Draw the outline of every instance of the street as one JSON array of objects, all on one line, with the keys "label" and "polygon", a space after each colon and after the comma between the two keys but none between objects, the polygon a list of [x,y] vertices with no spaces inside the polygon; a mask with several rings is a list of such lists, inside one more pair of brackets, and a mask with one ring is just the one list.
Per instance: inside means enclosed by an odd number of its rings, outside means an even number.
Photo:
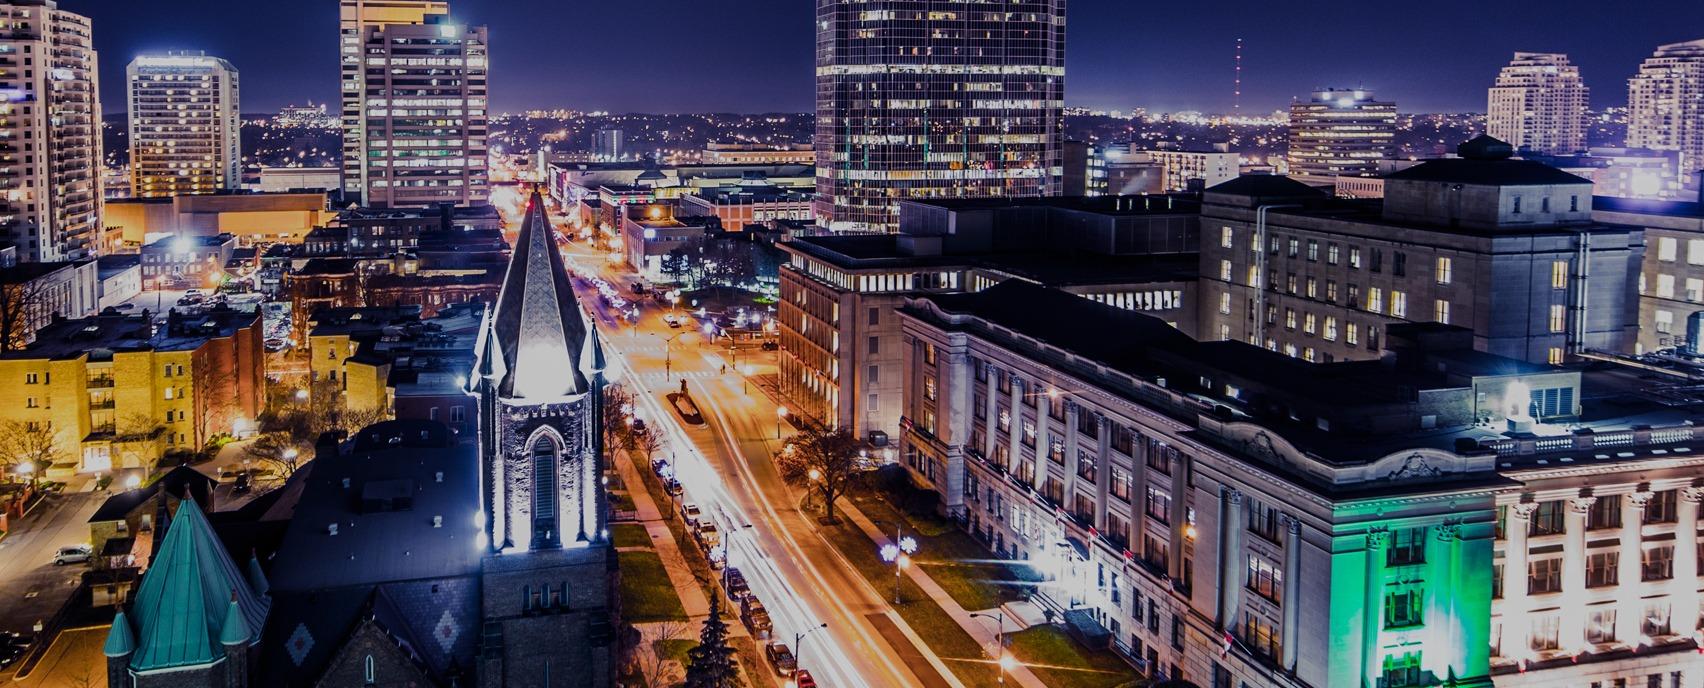
[{"label": "street", "polygon": [[[740,568],[775,620],[775,639],[793,645],[794,633],[828,625],[793,648],[800,664],[828,686],[957,686],[958,682],[888,608],[887,602],[823,539],[798,504],[803,495],[783,484],[770,457],[778,448],[778,407],[741,377],[774,374],[774,355],[753,344],[738,351],[740,366],[728,359],[725,343],[705,348],[703,333],[669,327],[662,317],[669,309],[642,302],[637,323],[617,319],[592,285],[576,280],[582,301],[598,319],[618,382],[631,386],[638,400],[637,413],[665,433],[664,455],[672,456],[676,475],[686,487],[686,500],[697,502],[727,535],[728,565]],[[581,276],[600,275],[623,292],[626,282],[610,268],[602,255],[577,242],[563,252]],[[706,417],[704,427],[686,427],[663,396],[679,390],[682,378]],[[931,661],[907,661],[920,655]]]},{"label": "street", "polygon": [[0,542],[0,631],[31,632],[37,621],[45,621],[57,612],[75,588],[79,575],[89,564],[53,565],[52,558],[60,547],[89,542],[87,521],[108,495],[103,492],[52,494],[28,516],[14,521],[17,528]]}]

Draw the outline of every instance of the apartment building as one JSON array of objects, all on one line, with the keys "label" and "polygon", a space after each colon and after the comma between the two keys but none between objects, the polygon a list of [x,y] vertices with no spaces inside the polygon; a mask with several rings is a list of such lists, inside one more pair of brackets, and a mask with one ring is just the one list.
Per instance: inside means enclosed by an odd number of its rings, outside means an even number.
[{"label": "apartment building", "polygon": [[37,332],[57,319],[85,317],[98,311],[101,297],[99,269],[94,260],[67,262],[11,264],[0,258],[0,351],[20,350],[35,340]]},{"label": "apartment building", "polygon": [[238,189],[242,181],[241,124],[238,72],[229,61],[197,51],[137,56],[127,67],[131,190],[132,198],[151,198],[201,194]]},{"label": "apartment building", "polygon": [[1310,363],[1238,342],[1196,342],[1146,314],[1112,309],[1032,284],[1012,280],[974,294],[918,295],[901,307],[904,388],[901,461],[990,552],[1041,575],[1040,604],[1088,615],[1111,634],[1116,648],[1150,675],[1216,686],[1334,687],[1456,685],[1578,686],[1693,685],[1704,673],[1696,636],[1699,577],[1692,546],[1674,542],[1697,525],[1696,493],[1685,489],[1704,475],[1694,450],[1700,409],[1682,390],[1654,389],[1637,375],[1535,364],[1477,351],[1474,333],[1456,326],[1417,322],[1390,326],[1389,355],[1378,361]]},{"label": "apartment building", "polygon": [[1397,110],[1394,102],[1376,100],[1373,91],[1362,89],[1323,89],[1312,93],[1308,100],[1298,100],[1290,106],[1287,158],[1289,176],[1315,187],[1335,185],[1337,177],[1363,177],[1377,175],[1379,161],[1394,158]]},{"label": "apartment building", "polygon": [[151,468],[169,450],[197,451],[216,435],[248,433],[264,406],[265,366],[259,315],[215,308],[200,315],[170,314],[165,326],[157,329],[143,316],[101,316],[57,321],[40,331],[35,342],[23,350],[0,354],[0,417],[51,430],[56,451],[55,472],[102,473],[121,468]]},{"label": "apartment building", "polygon": [[1638,277],[1638,336],[1631,353],[1643,353],[1678,347],[1696,355],[1704,344],[1704,205],[1697,202],[1657,201],[1600,196],[1594,199],[1594,219],[1599,222],[1639,227],[1644,233],[1646,246]]},{"label": "apartment building", "polygon": [[1387,327],[1400,322],[1436,322],[1461,325],[1474,331],[1477,349],[1518,360],[1557,363],[1580,351],[1632,352],[1638,334],[1637,275],[1646,248],[1639,227],[1593,222],[1591,182],[1532,161],[1511,160],[1508,145],[1483,136],[1460,147],[1462,158],[1432,160],[1386,176],[1383,200],[1339,200],[1281,176],[1247,176],[1206,190],[1202,214],[1200,329],[1202,339],[1245,341],[1309,361],[1378,359]]},{"label": "apartment building", "polygon": [[980,290],[1010,277],[1056,286],[1082,297],[1123,308],[1153,313],[1188,334],[1196,332],[1195,284],[1198,202],[1178,196],[1108,197],[1091,198],[901,200],[897,235],[800,236],[779,245],[788,257],[780,273],[781,293],[778,305],[780,387],[790,409],[823,422],[852,429],[855,434],[881,444],[898,433],[900,380],[890,372],[900,361],[899,322],[893,311],[910,295]]},{"label": "apartment building", "polygon": [[1698,96],[1704,89],[1704,39],[1660,46],[1651,57],[1642,62],[1638,70],[1628,81],[1629,118],[1626,146],[1678,152],[1680,156],[1679,174],[1681,182],[1695,183],[1694,173],[1704,168],[1704,104]]},{"label": "apartment building", "polygon": [[452,23],[446,2],[423,0],[342,0],[340,28],[344,142],[344,190],[367,205],[380,208],[432,206],[441,203],[464,205],[484,204],[490,192],[487,174],[488,101],[488,45],[486,28]]},{"label": "apartment building", "polygon": [[98,74],[90,19],[59,8],[55,0],[11,0],[0,4],[0,19],[9,29],[0,39],[0,88],[11,94],[0,106],[0,187],[0,238],[16,244],[21,261],[50,262],[96,257],[100,247],[103,165]]},{"label": "apartment building", "polygon": [[1487,135],[1509,143],[1522,152],[1547,155],[1573,155],[1586,150],[1589,91],[1582,78],[1578,66],[1572,64],[1565,54],[1517,52],[1510,63],[1501,70],[1488,94]]}]

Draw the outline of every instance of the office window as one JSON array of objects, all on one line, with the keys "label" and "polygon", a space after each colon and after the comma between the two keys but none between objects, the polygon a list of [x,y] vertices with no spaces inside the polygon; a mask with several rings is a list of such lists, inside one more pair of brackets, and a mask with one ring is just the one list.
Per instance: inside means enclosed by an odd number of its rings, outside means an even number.
[{"label": "office window", "polygon": [[1704,239],[1689,239],[1687,250],[1687,262],[1692,265],[1704,265]]},{"label": "office window", "polygon": [[1377,287],[1368,287],[1366,310],[1373,313],[1383,313],[1383,293],[1381,288]]},{"label": "office window", "polygon": [[1519,196],[1515,196],[1513,199],[1513,205],[1512,214],[1517,215],[1522,214],[1523,202],[1523,198]]},{"label": "office window", "polygon": [[1403,566],[1425,563],[1426,527],[1394,529],[1391,533],[1390,543],[1386,555],[1386,566]]},{"label": "office window", "polygon": [[1392,290],[1390,296],[1391,300],[1390,314],[1395,317],[1402,318],[1406,318],[1406,294],[1398,290]]},{"label": "office window", "polygon": [[1604,605],[1590,609],[1588,613],[1585,634],[1585,641],[1590,644],[1599,644],[1615,642],[1616,638],[1615,630],[1617,614],[1614,605]]},{"label": "office window", "polygon": [[1296,327],[1296,311],[1292,308],[1285,308],[1285,327],[1289,330],[1294,330]]},{"label": "office window", "polygon": [[1561,333],[1565,331],[1566,325],[1566,306],[1562,304],[1553,304],[1550,308],[1548,323],[1550,332],[1555,333]]},{"label": "office window", "polygon": [[1566,289],[1568,280],[1568,262],[1564,260],[1560,260],[1552,262],[1551,279],[1551,285],[1553,289]]},{"label": "office window", "polygon": [[1328,243],[1327,248],[1327,262],[1331,265],[1338,265],[1340,257],[1338,244],[1333,243]]},{"label": "office window", "polygon": [[1441,256],[1436,258],[1435,277],[1437,284],[1444,285],[1451,284],[1453,276],[1453,260],[1449,257],[1443,257]]},{"label": "office window", "polygon": [[1315,299],[1318,297],[1317,282],[1316,278],[1310,276],[1305,279],[1305,296],[1310,299]]},{"label": "office window", "polygon": [[1247,648],[1257,653],[1273,659],[1281,657],[1281,643],[1282,637],[1276,625],[1255,614],[1244,612],[1244,624],[1241,629],[1241,641]]},{"label": "office window", "polygon": [[1294,273],[1288,273],[1286,277],[1286,289],[1287,293],[1293,295],[1297,293],[1297,275]]},{"label": "office window", "polygon": [[1418,626],[1423,623],[1422,609],[1424,604],[1424,594],[1420,585],[1408,584],[1394,587],[1386,592],[1384,604],[1385,613],[1384,626],[1388,629],[1397,629]]},{"label": "office window", "polygon": [[1666,262],[1672,262],[1676,261],[1678,241],[1672,237],[1660,237],[1658,240],[1658,260]]},{"label": "office window", "polygon": [[1234,230],[1230,227],[1222,227],[1220,244],[1222,248],[1232,248],[1234,241]]},{"label": "office window", "polygon": [[1358,324],[1351,322],[1347,322],[1344,326],[1344,339],[1347,344],[1352,345],[1358,345]]},{"label": "office window", "polygon": [[1257,266],[1251,265],[1248,269],[1246,282],[1248,286],[1257,289],[1261,287],[1259,270]]},{"label": "office window", "polygon": [[1306,334],[1313,335],[1316,331],[1316,316],[1311,313],[1305,313],[1303,320],[1303,330]]},{"label": "office window", "polygon": [[1231,311],[1231,296],[1228,292],[1220,294],[1219,303],[1219,313],[1229,315]]},{"label": "office window", "polygon": [[873,385],[879,383],[879,367],[872,365],[867,367],[866,379],[868,383]]},{"label": "office window", "polygon": [[1654,312],[1654,328],[1657,333],[1664,334],[1668,334],[1672,333],[1673,327],[1673,312],[1659,309]]},{"label": "office window", "polygon": [[1644,510],[1644,524],[1674,523],[1677,519],[1677,490],[1663,490],[1655,492]]},{"label": "office window", "polygon": [[1362,262],[1361,249],[1358,247],[1350,247],[1348,262],[1350,268],[1355,269],[1360,269]]},{"label": "office window", "polygon": [[1381,679],[1379,683],[1380,688],[1408,688],[1422,685],[1425,679],[1425,675],[1421,668],[1421,652],[1410,652],[1399,655],[1388,655],[1384,658]]},{"label": "office window", "polygon": [[1657,274],[1656,295],[1663,298],[1673,298],[1675,295],[1675,276],[1666,274]]},{"label": "office window", "polygon": [[1562,533],[1564,529],[1564,503],[1560,500],[1550,500],[1538,503],[1533,513],[1528,527],[1529,535],[1535,537]]},{"label": "office window", "polygon": [[1670,611],[1670,604],[1666,601],[1647,603],[1641,629],[1644,635],[1653,637],[1671,635],[1672,633]]},{"label": "office window", "polygon": [[1327,341],[1336,341],[1338,336],[1338,322],[1336,316],[1327,316],[1324,321],[1323,338]]},{"label": "office window", "polygon": [[1317,261],[1319,257],[1319,245],[1317,240],[1310,239],[1307,243],[1307,260],[1312,261]]},{"label": "office window", "polygon": [[1597,496],[1588,512],[1586,526],[1588,530],[1596,530],[1622,527],[1622,495]]},{"label": "office window", "polygon": [[1533,594],[1542,594],[1559,592],[1561,588],[1561,560],[1554,558],[1530,561],[1528,565],[1528,593]]},{"label": "office window", "polygon": [[1250,553],[1247,558],[1247,569],[1246,586],[1249,590],[1266,599],[1278,603],[1282,603],[1283,574],[1281,566]]},{"label": "office window", "polygon": [[1440,299],[1435,301],[1434,314],[1434,320],[1439,323],[1448,324],[1450,321],[1450,302],[1447,300]]},{"label": "office window", "polygon": [[1689,301],[1694,302],[1704,301],[1704,279],[1694,278],[1685,279],[1684,298]]},{"label": "office window", "polygon": [[1564,358],[1563,350],[1559,347],[1551,347],[1548,351],[1547,361],[1551,365],[1562,365]]},{"label": "office window", "polygon": [[1393,251],[1392,275],[1399,277],[1405,276],[1406,264],[1406,253],[1399,251]]},{"label": "office window", "polygon": [[1288,241],[1287,257],[1292,258],[1297,257],[1299,252],[1299,239],[1295,238],[1290,238]]},{"label": "office window", "polygon": [[1332,303],[1336,303],[1338,294],[1337,285],[1336,280],[1327,280],[1326,285],[1326,293],[1325,300]]},{"label": "office window", "polygon": [[1560,649],[1559,637],[1560,623],[1560,615],[1555,612],[1540,614],[1535,614],[1531,618],[1530,648],[1535,651],[1551,651]]},{"label": "office window", "polygon": [[872,326],[879,325],[880,319],[880,309],[872,306],[868,311],[868,324]]},{"label": "office window", "polygon": [[1618,584],[1619,551],[1615,549],[1606,549],[1591,552],[1586,558],[1586,587],[1590,588],[1614,586]]},{"label": "office window", "polygon": [[1162,524],[1169,524],[1171,503],[1170,494],[1151,485],[1146,487],[1145,513],[1151,518]]},{"label": "office window", "polygon": [[1233,266],[1231,260],[1220,260],[1220,270],[1219,268],[1220,279],[1227,282],[1231,280]]},{"label": "office window", "polygon": [[869,355],[877,355],[879,352],[879,338],[873,336],[867,338],[867,351]]}]

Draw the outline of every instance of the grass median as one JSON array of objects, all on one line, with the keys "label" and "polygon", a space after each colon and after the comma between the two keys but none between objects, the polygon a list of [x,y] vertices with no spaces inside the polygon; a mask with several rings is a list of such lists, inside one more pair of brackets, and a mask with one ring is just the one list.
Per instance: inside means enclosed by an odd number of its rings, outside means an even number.
[{"label": "grass median", "polygon": [[663,621],[686,621],[688,617],[658,555],[650,551],[631,550],[618,552],[621,575],[621,587],[623,616],[631,623],[639,623]]},{"label": "grass median", "polygon": [[1134,684],[1139,677],[1126,662],[1109,650],[1090,650],[1079,644],[1057,626],[1037,626],[1008,635],[1009,646],[1014,657],[1028,666],[1037,677],[1053,688],[1112,688]]}]

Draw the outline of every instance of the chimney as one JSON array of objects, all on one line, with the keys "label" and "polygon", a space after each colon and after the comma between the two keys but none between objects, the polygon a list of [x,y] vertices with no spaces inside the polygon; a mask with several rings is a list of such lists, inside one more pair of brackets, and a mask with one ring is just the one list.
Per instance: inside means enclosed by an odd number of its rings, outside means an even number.
[{"label": "chimney", "polygon": [[338,523],[330,523],[327,529],[328,535],[335,536],[338,534]]}]

